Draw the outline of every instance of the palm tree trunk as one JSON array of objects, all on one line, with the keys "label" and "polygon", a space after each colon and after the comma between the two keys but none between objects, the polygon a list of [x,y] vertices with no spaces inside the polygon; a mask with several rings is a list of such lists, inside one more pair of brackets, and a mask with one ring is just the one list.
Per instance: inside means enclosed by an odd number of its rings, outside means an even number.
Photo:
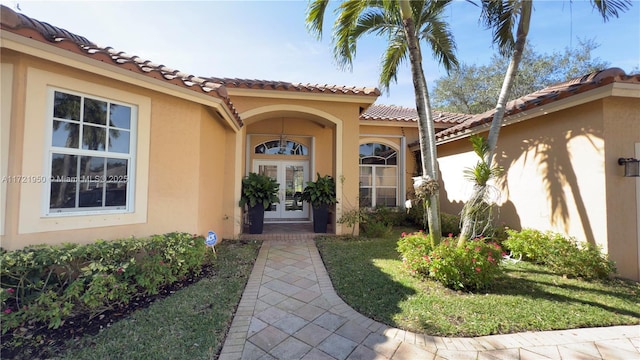
[{"label": "palm tree trunk", "polygon": [[489,149],[486,161],[490,169],[491,167],[493,158],[496,150],[499,133],[506,108],[506,104],[521,61],[529,29],[532,6],[532,0],[523,0],[522,3],[521,11],[512,58],[507,69],[496,107],[496,111],[492,121],[488,137],[488,141]]},{"label": "palm tree trunk", "polygon": [[[489,168],[491,168],[497,145],[498,138],[505,112],[507,101],[521,61],[529,29],[532,6],[531,0],[523,0],[521,6],[521,10],[516,37],[513,54],[506,73],[496,106],[488,137],[488,149],[485,160]],[[461,231],[458,246],[463,246],[466,241],[471,236],[474,226],[472,217],[463,212]],[[471,197],[472,200],[478,198],[479,192],[482,191],[482,187],[474,186],[474,192]]]},{"label": "palm tree trunk", "polygon": [[[438,181],[438,175],[437,154],[435,140],[435,129],[431,109],[426,81],[422,66],[422,60],[418,38],[416,33],[409,0],[400,0],[400,6],[402,15],[405,34],[408,45],[412,76],[414,86],[417,110],[419,119],[418,124],[422,165],[422,174],[428,176],[434,181]],[[441,236],[439,201],[439,191],[435,190],[431,195],[428,201],[427,212],[429,232],[431,236],[433,244],[439,244]]]}]

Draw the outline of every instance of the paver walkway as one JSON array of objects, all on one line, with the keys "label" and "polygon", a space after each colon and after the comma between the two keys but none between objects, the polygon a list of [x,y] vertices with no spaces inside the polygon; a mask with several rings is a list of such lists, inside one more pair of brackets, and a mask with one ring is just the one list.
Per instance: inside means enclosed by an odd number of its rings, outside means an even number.
[{"label": "paver walkway", "polygon": [[435,337],[392,328],[359,314],[340,299],[335,292],[314,242],[309,240],[265,241],[262,246],[223,347],[220,359],[272,359],[283,360],[306,359],[394,359],[574,359],[640,359],[640,326],[623,326],[556,331],[530,332],[469,338]]}]

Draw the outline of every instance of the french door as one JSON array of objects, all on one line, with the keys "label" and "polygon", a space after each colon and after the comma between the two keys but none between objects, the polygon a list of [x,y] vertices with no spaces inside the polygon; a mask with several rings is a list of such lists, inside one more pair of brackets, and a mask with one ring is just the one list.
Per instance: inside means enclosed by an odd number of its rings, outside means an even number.
[{"label": "french door", "polygon": [[308,161],[263,160],[254,160],[253,167],[253,172],[260,174],[265,174],[276,180],[280,186],[279,193],[280,203],[272,204],[271,208],[265,209],[265,220],[296,220],[309,218],[309,204],[301,201],[300,196],[309,178]]}]

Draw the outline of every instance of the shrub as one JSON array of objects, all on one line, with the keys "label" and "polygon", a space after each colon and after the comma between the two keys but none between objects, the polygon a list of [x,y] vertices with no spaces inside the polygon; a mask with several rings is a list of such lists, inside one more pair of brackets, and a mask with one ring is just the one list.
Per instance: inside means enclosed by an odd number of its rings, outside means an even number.
[{"label": "shrub", "polygon": [[428,264],[429,276],[445,286],[455,290],[482,290],[490,288],[494,281],[502,272],[500,265],[502,257],[502,248],[497,244],[492,242],[488,243],[481,239],[475,239],[466,243],[465,247],[458,247],[454,238],[449,238],[440,243],[431,253],[428,258]]},{"label": "shrub", "polygon": [[409,220],[413,224],[421,228],[427,228],[426,224],[424,224],[424,210],[422,202],[413,202],[412,206],[409,210],[407,216]]},{"label": "shrub", "polygon": [[368,212],[369,217],[368,221],[382,222],[388,225],[393,226],[399,226],[406,225],[411,223],[407,218],[407,214],[402,209],[383,206],[378,206]]},{"label": "shrub", "polygon": [[341,224],[345,224],[350,227],[354,227],[356,223],[357,224],[365,221],[367,216],[366,208],[355,208],[347,211],[344,211],[341,217],[336,221]]},{"label": "shrub", "polygon": [[[441,212],[440,214],[441,224],[441,231],[443,236],[448,236],[448,234],[458,235],[460,232],[460,216],[456,214],[449,214]],[[424,209],[421,202],[412,206],[407,215],[407,219],[413,224],[419,227],[424,227],[425,231],[428,227],[427,228],[427,224],[423,224]]]},{"label": "shrub", "polygon": [[433,247],[430,236],[422,231],[409,234],[404,234],[398,242],[397,250],[402,256],[404,265],[413,275],[427,276],[454,290],[465,290],[470,291],[487,289],[501,273],[500,262],[502,258],[502,248],[494,242],[487,243],[484,239],[477,239],[467,242],[465,247],[457,247],[457,241],[453,236],[449,236],[438,245]]},{"label": "shrub", "polygon": [[614,263],[608,259],[606,255],[602,253],[600,248],[590,243],[579,243],[572,239],[567,239],[565,241],[554,243],[548,258],[547,265],[551,270],[557,273],[568,277],[581,278],[588,280],[593,279],[606,279],[616,271]]},{"label": "shrub", "polygon": [[404,266],[413,274],[427,276],[428,274],[428,264],[427,259],[433,248],[432,241],[430,235],[427,233],[421,231],[408,234],[402,233],[401,237],[398,242],[397,251],[401,254]]},{"label": "shrub", "polygon": [[441,212],[440,216],[441,222],[441,230],[443,236],[448,236],[448,234],[458,235],[460,232],[460,222],[461,220],[459,215],[456,215],[444,213]]},{"label": "shrub", "polygon": [[507,230],[509,237],[504,243],[516,256],[522,255],[524,259],[547,266],[552,272],[571,277],[578,277],[586,279],[605,279],[615,272],[615,265],[606,255],[602,253],[600,248],[592,244],[578,242],[572,238],[567,238],[560,234],[552,232],[543,232],[531,229],[525,229],[521,231]]},{"label": "shrub", "polygon": [[35,246],[10,252],[0,251],[0,299],[3,313],[3,334],[26,321],[37,321],[45,323],[51,328],[58,328],[66,318],[79,314],[94,315],[129,302],[133,295],[158,293],[159,288],[184,277],[190,273],[199,273],[206,257],[204,239],[181,233],[171,233],[146,239],[133,238],[111,241],[100,240],[88,245],[66,244],[55,246]]},{"label": "shrub", "polygon": [[504,224],[500,225],[493,228],[493,234],[490,235],[491,240],[499,245],[500,245],[503,249],[507,247],[503,244],[508,237],[509,236],[507,232],[510,228]]},{"label": "shrub", "polygon": [[522,256],[524,259],[535,263],[542,264],[546,263],[551,248],[554,248],[553,243],[558,243],[563,241],[562,236],[558,234],[554,234],[550,232],[544,233],[540,231],[532,229],[525,229],[518,231],[509,229],[507,230],[508,238],[504,241],[504,245],[512,252],[514,256]]},{"label": "shrub", "polygon": [[394,226],[406,224],[407,220],[406,214],[396,208],[382,207],[383,206],[372,209],[361,208],[352,209],[344,212],[337,222],[352,227],[358,223],[364,236],[372,238],[377,237],[386,237],[390,235]]},{"label": "shrub", "polygon": [[364,235],[369,238],[382,238],[387,237],[391,235],[393,229],[392,225],[384,222],[370,221],[362,225],[364,231]]}]

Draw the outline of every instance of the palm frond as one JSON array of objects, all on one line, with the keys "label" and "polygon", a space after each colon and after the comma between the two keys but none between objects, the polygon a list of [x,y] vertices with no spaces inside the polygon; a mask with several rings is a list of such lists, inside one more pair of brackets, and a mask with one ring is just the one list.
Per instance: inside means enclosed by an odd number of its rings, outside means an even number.
[{"label": "palm frond", "polygon": [[382,9],[375,8],[373,9],[367,9],[360,17],[357,24],[352,33],[353,41],[355,41],[364,34],[370,33],[374,33],[377,35],[383,35],[398,27],[394,24],[389,22]]},{"label": "palm frond", "polygon": [[322,38],[322,34],[324,23],[324,16],[330,0],[311,0],[307,8],[307,13],[305,21],[307,25],[307,30],[319,40]]},{"label": "palm frond", "polygon": [[477,135],[472,135],[470,138],[470,142],[472,143],[472,147],[477,156],[483,159],[484,159],[489,150],[489,147],[488,142],[485,138],[481,136],[476,134]]},{"label": "palm frond", "polygon": [[425,40],[431,47],[432,51],[438,62],[444,66],[446,71],[449,72],[459,66],[459,63],[455,54],[456,50],[456,44],[453,35],[449,29],[447,23],[437,19],[433,19],[426,24],[426,25],[420,33],[421,39]]},{"label": "palm frond", "polygon": [[357,26],[359,19],[369,4],[368,2],[356,0],[345,0],[336,10],[338,16],[334,25],[333,36],[335,43],[334,52],[334,56],[341,67],[351,69],[353,57],[355,56],[356,52],[357,39],[353,37],[353,31]]},{"label": "palm frond", "polygon": [[513,50],[515,42],[513,31],[517,23],[517,18],[520,13],[521,1],[529,1],[527,0],[482,0],[482,15],[481,19],[488,28],[492,29],[493,33],[493,42],[498,44],[499,52],[503,55],[509,55]]},{"label": "palm frond", "polygon": [[408,45],[404,34],[402,30],[398,29],[393,38],[390,38],[389,43],[384,55],[380,77],[380,85],[383,91],[388,91],[392,81],[397,83],[397,74],[400,64],[407,60],[408,54]]},{"label": "palm frond", "polygon": [[592,0],[592,3],[597,10],[599,11],[605,22],[608,21],[611,16],[618,18],[619,14],[629,9],[632,4],[631,0]]}]

